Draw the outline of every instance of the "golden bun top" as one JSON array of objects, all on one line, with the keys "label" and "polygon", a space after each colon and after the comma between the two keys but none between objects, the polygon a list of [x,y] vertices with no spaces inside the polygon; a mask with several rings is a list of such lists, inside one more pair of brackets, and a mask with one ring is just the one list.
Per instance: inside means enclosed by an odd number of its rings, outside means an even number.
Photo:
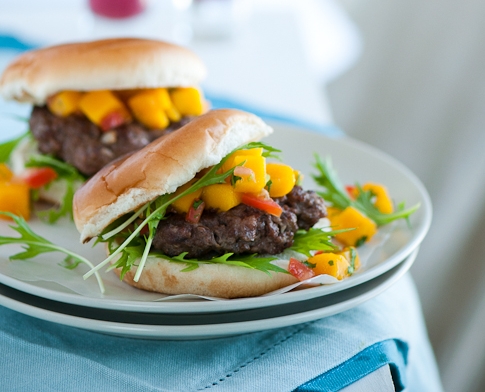
[{"label": "golden bun top", "polygon": [[64,44],[26,52],[15,59],[5,70],[0,79],[0,94],[7,100],[14,100],[40,105],[44,104],[48,97],[60,91],[69,90],[79,91],[132,89],[139,88],[174,87],[196,86],[206,77],[206,69],[200,58],[186,48],[160,41],[134,38],[116,38],[95,41]]},{"label": "golden bun top", "polygon": [[230,109],[220,109],[211,111],[194,119],[189,123],[176,131],[161,137],[137,152],[119,159],[105,166],[76,192],[73,203],[74,219],[81,236],[81,241],[85,242],[101,233],[105,227],[118,218],[165,194],[171,193],[194,177],[201,170],[217,164],[231,151],[250,142],[257,141],[274,131],[258,117],[246,112]]}]

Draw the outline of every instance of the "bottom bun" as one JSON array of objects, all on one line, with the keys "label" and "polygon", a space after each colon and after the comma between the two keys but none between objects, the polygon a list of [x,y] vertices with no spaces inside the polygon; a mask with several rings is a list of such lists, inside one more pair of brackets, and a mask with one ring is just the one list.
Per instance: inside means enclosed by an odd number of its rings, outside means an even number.
[{"label": "bottom bun", "polygon": [[[275,272],[266,273],[261,271],[242,267],[217,264],[201,264],[197,269],[185,272],[181,272],[188,266],[183,263],[171,262],[162,258],[149,257],[138,282],[133,281],[137,267],[133,267],[124,276],[123,281],[137,288],[149,291],[172,295],[183,294],[189,294],[230,299],[231,298],[253,297],[262,295],[297,282],[296,278],[290,274]],[[119,276],[122,269],[114,269],[115,273]]]}]

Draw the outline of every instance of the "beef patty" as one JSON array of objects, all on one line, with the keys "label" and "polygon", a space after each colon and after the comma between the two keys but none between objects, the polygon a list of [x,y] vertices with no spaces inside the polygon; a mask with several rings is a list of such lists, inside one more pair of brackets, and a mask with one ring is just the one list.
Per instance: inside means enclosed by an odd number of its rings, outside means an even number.
[{"label": "beef patty", "polygon": [[38,143],[39,152],[46,154],[50,154],[74,166],[84,175],[90,176],[96,173],[104,166],[115,159],[123,155],[137,150],[145,146],[163,134],[176,130],[190,121],[190,117],[184,117],[180,122],[174,123],[164,130],[150,130],[137,122],[125,124],[107,132],[104,132],[87,118],[81,115],[72,115],[62,118],[53,114],[45,107],[35,107],[32,112],[30,120],[31,132]]},{"label": "beef patty", "polygon": [[277,217],[255,208],[242,204],[235,207],[226,212],[217,212],[213,210],[204,210],[199,222],[194,224],[185,221],[185,215],[175,213],[167,215],[166,219],[160,221],[153,243],[154,248],[160,250],[168,256],[175,256],[188,251],[188,257],[201,258],[222,255],[226,253],[246,254],[278,254],[293,244],[294,235],[298,229],[308,230],[321,218],[326,217],[326,210],[324,200],[313,191],[304,191],[300,186],[295,186],[289,194],[281,198],[275,199],[283,209],[282,215]]}]

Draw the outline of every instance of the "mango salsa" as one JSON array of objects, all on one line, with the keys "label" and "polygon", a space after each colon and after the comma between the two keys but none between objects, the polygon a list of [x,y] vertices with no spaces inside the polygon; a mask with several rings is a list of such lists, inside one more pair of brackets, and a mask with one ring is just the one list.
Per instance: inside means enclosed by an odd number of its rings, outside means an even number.
[{"label": "mango salsa", "polygon": [[230,156],[228,158],[224,163],[221,168],[221,172],[226,172],[232,168],[236,166],[235,159],[236,157],[243,156],[258,156],[262,157],[263,148],[253,148],[251,149],[247,149],[239,150],[235,152]]},{"label": "mango salsa", "polygon": [[10,181],[13,177],[13,174],[9,167],[6,164],[2,163],[0,165],[0,182],[6,182]]},{"label": "mango salsa", "polygon": [[170,99],[166,90],[167,89],[153,89],[151,90],[144,90],[128,99],[128,104],[135,118],[140,122],[146,126],[153,129],[165,129],[169,124],[169,119],[164,109],[171,106]]},{"label": "mango salsa", "polygon": [[197,88],[191,87],[184,88],[177,88],[173,89],[170,93],[170,97],[174,106],[178,111],[182,115],[192,115],[197,116],[203,114],[204,110],[204,100],[201,92]]},{"label": "mango salsa", "polygon": [[338,214],[334,211],[328,215],[332,227],[336,230],[351,228],[356,228],[352,230],[338,234],[334,237],[339,241],[348,246],[357,246],[371,239],[377,231],[377,224],[353,207],[348,207]]},{"label": "mango salsa", "polygon": [[[30,194],[28,185],[22,183],[2,182],[0,185],[0,211],[10,212],[16,215],[22,216],[24,219],[28,220],[30,216]],[[10,218],[0,214],[0,219],[6,219],[10,220]]]},{"label": "mango salsa", "polygon": [[47,101],[47,105],[50,111],[54,114],[61,117],[65,117],[79,110],[79,103],[83,95],[83,93],[76,91],[63,91],[58,93],[51,97]]},{"label": "mango salsa", "polygon": [[327,274],[333,276],[339,280],[341,280],[347,276],[348,276],[348,269],[350,265],[348,261],[344,255],[336,253],[324,252],[311,257],[308,259],[308,263],[316,265],[313,269],[316,275]]},{"label": "mango salsa", "polygon": [[289,193],[293,188],[296,182],[295,174],[293,168],[287,165],[280,163],[268,163],[266,166],[266,173],[270,176],[271,184],[269,190],[270,197],[281,197]]},{"label": "mango salsa", "polygon": [[106,90],[101,90],[99,91],[94,91],[86,93],[83,95],[79,102],[79,108],[94,124],[101,126],[102,122],[110,115],[116,113],[127,121],[132,118],[128,110],[123,103],[113,92]]},{"label": "mango salsa", "polygon": [[206,208],[211,208],[216,209],[222,211],[227,211],[241,203],[241,197],[239,193],[235,191],[231,184],[213,184],[203,188],[201,199],[205,202]]},{"label": "mango salsa", "polygon": [[388,214],[392,213],[394,209],[393,204],[386,187],[382,185],[373,183],[367,183],[361,188],[365,191],[371,191],[375,196],[375,200],[374,205],[381,213]]},{"label": "mango salsa", "polygon": [[[191,193],[178,199],[171,204],[179,213],[187,213],[192,205],[193,205],[194,201],[200,199],[203,189],[201,188]],[[190,187],[193,183],[197,181],[197,179],[193,179],[188,183],[183,185],[176,190],[175,195],[179,195]]]},{"label": "mango salsa", "polygon": [[236,155],[233,162],[235,166],[242,164],[242,167],[249,169],[252,173],[247,175],[243,174],[235,174],[241,178],[234,183],[234,190],[238,192],[251,193],[258,193],[262,191],[266,184],[266,164],[264,156],[252,156]]}]

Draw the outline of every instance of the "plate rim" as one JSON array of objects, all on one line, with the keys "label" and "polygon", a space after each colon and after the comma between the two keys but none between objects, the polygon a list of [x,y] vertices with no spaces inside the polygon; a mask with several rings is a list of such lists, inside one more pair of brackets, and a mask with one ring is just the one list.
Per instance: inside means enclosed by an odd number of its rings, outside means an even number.
[{"label": "plate rim", "polygon": [[[322,318],[326,318],[353,308],[373,298],[387,290],[406,274],[414,262],[420,248],[416,248],[409,256],[387,272],[393,271],[386,279],[369,289],[349,299],[313,310],[279,317],[231,323],[191,325],[157,325],[135,324],[90,319],[79,316],[68,315],[50,310],[42,309],[30,304],[15,300],[0,294],[0,305],[29,316],[62,325],[115,336],[137,338],[167,340],[178,340],[211,339],[280,328],[312,321]],[[383,276],[379,276],[366,282],[369,286],[376,279]],[[364,288],[365,284],[354,287],[355,289]]]}]

